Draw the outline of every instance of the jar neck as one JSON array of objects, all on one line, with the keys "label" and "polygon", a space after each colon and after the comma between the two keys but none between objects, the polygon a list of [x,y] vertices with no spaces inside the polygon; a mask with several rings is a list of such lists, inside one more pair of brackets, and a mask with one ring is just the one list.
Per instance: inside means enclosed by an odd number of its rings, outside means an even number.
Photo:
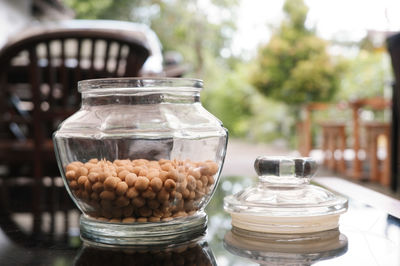
[{"label": "jar neck", "polygon": [[198,91],[192,92],[194,91],[141,91],[125,92],[123,93],[110,90],[109,92],[104,93],[94,92],[96,93],[86,92],[82,93],[82,105],[85,106],[115,105],[129,105],[152,104],[170,103],[175,104],[187,104],[196,103],[200,102],[200,94]]}]

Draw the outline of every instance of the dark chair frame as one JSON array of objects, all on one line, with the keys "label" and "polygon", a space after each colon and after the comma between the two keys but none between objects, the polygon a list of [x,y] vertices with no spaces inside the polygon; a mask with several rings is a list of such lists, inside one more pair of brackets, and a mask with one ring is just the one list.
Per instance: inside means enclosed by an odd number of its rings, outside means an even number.
[{"label": "dark chair frame", "polygon": [[[0,164],[18,165],[24,163],[30,163],[33,170],[31,174],[35,181],[33,193],[32,206],[35,219],[34,230],[40,230],[41,202],[41,180],[45,173],[44,169],[46,164],[50,163],[55,165],[55,157],[51,137],[52,130],[47,126],[63,120],[77,110],[80,104],[80,96],[76,88],[77,81],[84,79],[115,77],[129,77],[138,76],[140,70],[150,53],[145,43],[140,40],[128,31],[114,31],[107,29],[54,29],[36,33],[6,45],[0,52]],[[28,113],[19,111],[11,104],[12,88],[19,83],[24,83],[29,89],[29,100],[33,105],[33,109]],[[29,129],[29,133],[25,140],[19,140],[14,136],[10,135],[7,128],[10,123],[25,124]],[[67,64],[66,42],[70,40],[77,42],[76,56],[72,59],[77,63],[72,67]],[[101,67],[96,66],[96,51],[99,41],[105,42],[106,46]],[[22,52],[28,52],[28,62],[20,66],[16,66],[13,62]],[[61,47],[59,56],[54,59],[51,49],[51,42],[59,42]],[[88,57],[82,54],[82,45],[86,40],[92,45]],[[46,51],[46,58],[41,58],[38,53],[38,45],[44,46]],[[110,51],[111,46],[117,46],[117,56],[112,58]],[[55,98],[53,91],[57,89],[62,91],[62,97]],[[46,96],[41,90],[42,84],[46,84],[49,90]],[[41,106],[44,101],[49,105],[46,111]],[[46,61],[46,64],[41,64],[39,60]],[[114,60],[114,65],[110,64],[110,60]],[[82,64],[89,62],[86,67]],[[7,134],[11,136],[3,137]]]}]

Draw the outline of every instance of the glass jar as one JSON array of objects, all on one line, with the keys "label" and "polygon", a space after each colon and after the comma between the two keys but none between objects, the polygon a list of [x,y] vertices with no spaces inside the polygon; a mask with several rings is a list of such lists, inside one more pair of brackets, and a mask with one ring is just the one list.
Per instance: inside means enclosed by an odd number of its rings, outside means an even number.
[{"label": "glass jar", "polygon": [[58,164],[66,187],[70,195],[83,214],[81,218],[81,235],[84,240],[110,244],[147,245],[167,243],[173,240],[186,241],[204,233],[206,226],[206,216],[203,210],[213,194],[218,181],[225,155],[227,142],[227,131],[218,119],[204,109],[200,102],[200,91],[203,86],[202,81],[193,79],[148,79],[122,78],[111,79],[86,80],[78,83],[78,89],[82,96],[82,105],[80,110],[64,121],[53,135]]},{"label": "glass jar", "polygon": [[310,180],[314,175],[317,169],[317,162],[311,158],[303,157],[261,156],[256,159],[254,166],[259,178],[258,184],[252,187],[247,188],[233,195],[226,196],[224,199],[224,209],[232,216],[232,226],[244,230],[264,233],[287,234],[295,234],[312,233],[330,230],[338,227],[340,215],[346,212],[348,207],[348,202],[347,198],[318,186],[310,184]]}]

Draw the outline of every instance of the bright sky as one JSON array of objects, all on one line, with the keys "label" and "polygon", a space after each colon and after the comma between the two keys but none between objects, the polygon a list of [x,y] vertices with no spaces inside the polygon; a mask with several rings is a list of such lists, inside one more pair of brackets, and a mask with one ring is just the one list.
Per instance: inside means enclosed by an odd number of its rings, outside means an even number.
[{"label": "bright sky", "polygon": [[[400,9],[400,0],[304,0],[309,8],[307,23],[316,26],[318,35],[326,39],[357,41],[361,39],[365,36],[367,30],[387,30],[400,31],[400,16],[397,14]],[[238,12],[238,32],[234,39],[232,49],[233,53],[237,55],[242,54],[249,56],[254,55],[259,44],[268,42],[271,30],[268,25],[278,26],[283,16],[282,12],[283,0],[242,0]]]}]

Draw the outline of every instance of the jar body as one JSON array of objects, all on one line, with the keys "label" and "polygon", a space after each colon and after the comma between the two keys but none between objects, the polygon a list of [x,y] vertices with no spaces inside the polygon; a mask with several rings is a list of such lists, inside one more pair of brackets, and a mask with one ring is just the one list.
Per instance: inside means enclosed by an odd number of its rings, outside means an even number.
[{"label": "jar body", "polygon": [[219,120],[206,111],[200,103],[199,94],[202,83],[197,80],[173,79],[106,79],[80,82],[83,104],[80,110],[62,123],[53,135],[59,167],[68,191],[79,208],[87,218],[102,222],[121,223],[125,224],[169,222],[176,219],[181,221],[197,215],[202,212],[214,192],[224,160],[227,141],[227,132]]}]

